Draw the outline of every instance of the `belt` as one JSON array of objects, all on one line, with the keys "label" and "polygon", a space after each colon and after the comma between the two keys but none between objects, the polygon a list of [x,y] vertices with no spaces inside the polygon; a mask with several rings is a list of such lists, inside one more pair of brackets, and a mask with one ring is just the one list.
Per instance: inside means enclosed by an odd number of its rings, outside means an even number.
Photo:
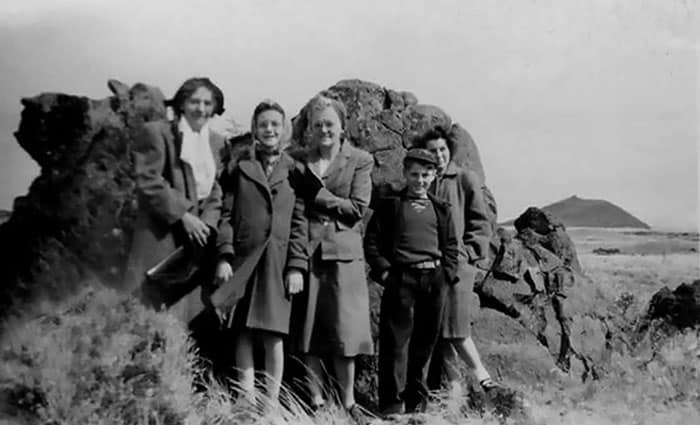
[{"label": "belt", "polygon": [[406,267],[414,269],[434,269],[440,266],[441,263],[439,259],[435,259],[437,260],[432,260],[415,263],[410,264],[406,265]]}]

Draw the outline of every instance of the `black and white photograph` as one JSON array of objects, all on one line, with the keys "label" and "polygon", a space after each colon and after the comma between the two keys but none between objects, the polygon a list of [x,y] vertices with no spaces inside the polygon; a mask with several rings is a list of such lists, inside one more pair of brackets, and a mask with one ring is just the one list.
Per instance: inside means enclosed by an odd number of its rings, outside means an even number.
[{"label": "black and white photograph", "polygon": [[639,425],[700,423],[700,92],[697,0],[507,0],[496,2],[469,0],[219,0],[187,1],[24,0],[4,2],[0,10],[0,367],[0,425],[459,425]]}]

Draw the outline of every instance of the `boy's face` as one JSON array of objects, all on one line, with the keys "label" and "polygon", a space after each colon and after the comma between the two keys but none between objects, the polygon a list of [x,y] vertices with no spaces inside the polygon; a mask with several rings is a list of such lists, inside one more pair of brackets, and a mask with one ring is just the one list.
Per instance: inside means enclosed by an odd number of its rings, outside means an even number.
[{"label": "boy's face", "polygon": [[404,177],[406,181],[408,194],[414,197],[426,197],[430,186],[436,175],[436,169],[433,165],[423,164],[416,162],[411,162],[404,169]]}]

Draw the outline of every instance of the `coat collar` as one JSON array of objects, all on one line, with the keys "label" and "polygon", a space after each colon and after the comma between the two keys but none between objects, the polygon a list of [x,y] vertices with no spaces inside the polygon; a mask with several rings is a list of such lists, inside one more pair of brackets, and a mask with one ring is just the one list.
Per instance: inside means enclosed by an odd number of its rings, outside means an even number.
[{"label": "coat collar", "polygon": [[459,167],[454,161],[450,161],[442,175],[444,177],[453,177],[457,175],[458,173]]},{"label": "coat collar", "polygon": [[329,165],[324,176],[322,176],[326,186],[332,186],[333,182],[340,177],[340,174],[345,170],[348,160],[352,154],[352,147],[349,141],[345,140],[341,144],[339,151],[333,160]]},{"label": "coat collar", "polygon": [[286,179],[285,164],[288,156],[285,152],[281,152],[280,157],[276,163],[269,178],[265,174],[256,152],[254,144],[249,147],[247,158],[239,160],[239,167],[243,173],[267,190],[271,187]]}]

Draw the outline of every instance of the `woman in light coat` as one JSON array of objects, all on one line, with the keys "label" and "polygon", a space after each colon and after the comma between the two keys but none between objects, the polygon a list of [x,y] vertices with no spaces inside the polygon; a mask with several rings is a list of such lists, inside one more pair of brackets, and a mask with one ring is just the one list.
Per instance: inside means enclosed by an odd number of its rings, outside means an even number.
[{"label": "woman in light coat", "polygon": [[373,159],[370,154],[352,146],[344,136],[346,113],[344,105],[338,101],[317,95],[304,108],[302,113],[311,141],[304,155],[311,182],[306,183],[305,188],[316,187],[312,194],[307,194],[307,213],[309,222],[310,258],[308,285],[300,298],[295,299],[295,309],[299,311],[300,329],[295,341],[299,350],[305,355],[306,364],[314,375],[309,382],[312,407],[317,408],[325,404],[319,380],[324,374],[320,356],[328,356],[333,359],[333,367],[340,389],[340,397],[344,406],[354,417],[357,413],[354,395],[355,356],[374,352],[370,331],[369,300],[365,269],[362,235],[363,217],[367,211],[372,189],[370,174],[373,166]]}]

